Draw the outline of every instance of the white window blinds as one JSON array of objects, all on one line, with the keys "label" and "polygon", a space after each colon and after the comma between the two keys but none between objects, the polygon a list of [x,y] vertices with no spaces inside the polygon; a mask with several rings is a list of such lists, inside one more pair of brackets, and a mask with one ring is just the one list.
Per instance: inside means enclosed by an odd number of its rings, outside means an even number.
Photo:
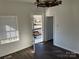
[{"label": "white window blinds", "polygon": [[17,17],[15,16],[0,16],[0,44],[10,43],[11,42],[18,41],[19,39],[18,24],[17,21]]}]

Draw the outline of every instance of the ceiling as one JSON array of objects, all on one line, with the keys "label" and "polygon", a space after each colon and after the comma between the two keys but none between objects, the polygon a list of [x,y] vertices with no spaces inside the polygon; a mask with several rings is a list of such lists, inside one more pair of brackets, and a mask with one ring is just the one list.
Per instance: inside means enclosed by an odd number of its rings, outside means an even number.
[{"label": "ceiling", "polygon": [[34,3],[36,0],[7,0],[9,1],[13,1],[24,2]]}]

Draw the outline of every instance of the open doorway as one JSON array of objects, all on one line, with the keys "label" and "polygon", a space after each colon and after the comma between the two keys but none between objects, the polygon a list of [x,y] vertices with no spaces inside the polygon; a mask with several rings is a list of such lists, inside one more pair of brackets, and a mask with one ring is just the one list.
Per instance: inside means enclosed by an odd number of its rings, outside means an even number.
[{"label": "open doorway", "polygon": [[44,35],[46,35],[46,39],[47,41],[51,41],[53,44],[53,34],[54,22],[53,23],[54,19],[53,21],[53,16],[46,16],[45,23],[45,30],[46,34]]},{"label": "open doorway", "polygon": [[38,43],[43,42],[43,20],[42,22],[43,18],[42,15],[33,15],[33,18],[32,22],[33,26],[32,24],[33,35],[35,43]]}]

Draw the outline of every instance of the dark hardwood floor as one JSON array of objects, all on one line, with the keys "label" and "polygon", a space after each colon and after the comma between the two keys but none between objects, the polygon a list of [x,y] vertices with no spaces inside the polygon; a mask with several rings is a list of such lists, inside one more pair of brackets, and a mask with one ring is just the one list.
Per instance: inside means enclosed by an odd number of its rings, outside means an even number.
[{"label": "dark hardwood floor", "polygon": [[30,51],[32,51],[32,48],[28,48],[18,52],[5,56],[0,58],[1,59],[79,59],[79,56],[76,54],[61,48],[56,46],[52,46],[54,45],[50,42],[46,42],[48,43],[42,43],[36,44],[36,52],[34,54]]}]

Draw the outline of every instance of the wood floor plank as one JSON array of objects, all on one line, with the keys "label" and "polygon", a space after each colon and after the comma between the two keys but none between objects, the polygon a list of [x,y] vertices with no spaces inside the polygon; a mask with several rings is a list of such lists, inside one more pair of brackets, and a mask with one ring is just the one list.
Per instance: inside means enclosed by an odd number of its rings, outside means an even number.
[{"label": "wood floor plank", "polygon": [[34,53],[30,52],[34,49],[30,48],[28,48],[18,52],[11,54],[7,56],[1,57],[0,59],[79,59],[79,55],[78,55],[74,53],[73,54],[72,56],[71,52],[56,46],[55,46],[51,44],[53,43],[49,42],[45,44],[43,43],[36,44],[36,52]]}]

